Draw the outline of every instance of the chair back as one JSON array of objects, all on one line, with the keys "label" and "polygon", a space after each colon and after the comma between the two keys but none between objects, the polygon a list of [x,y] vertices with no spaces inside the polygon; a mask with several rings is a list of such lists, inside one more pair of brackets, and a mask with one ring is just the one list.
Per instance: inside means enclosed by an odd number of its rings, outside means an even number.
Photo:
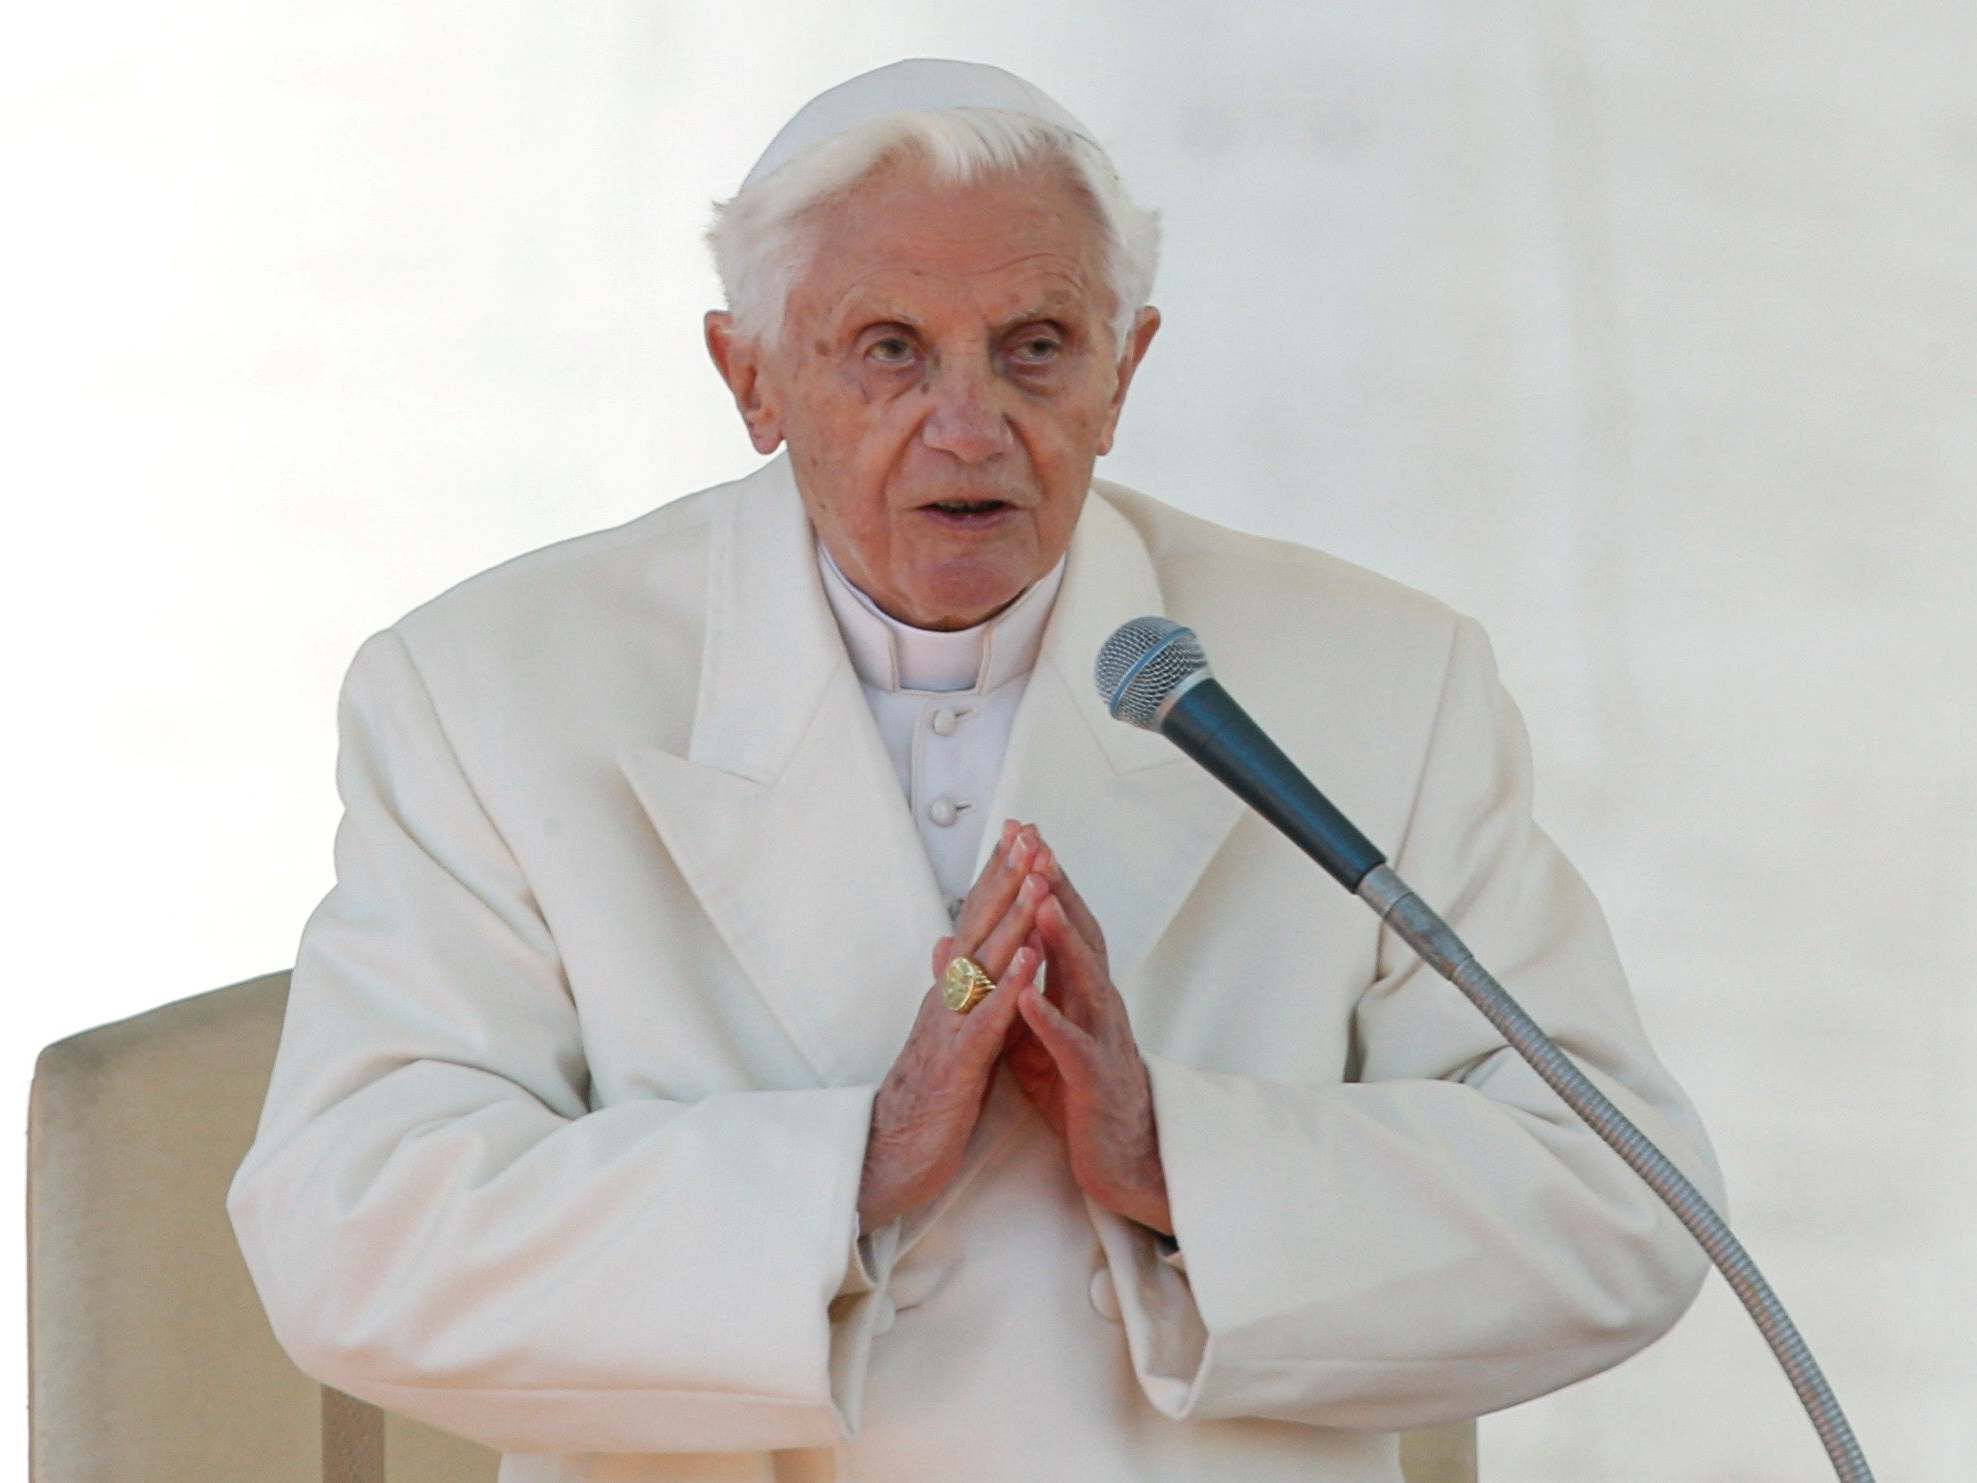
[{"label": "chair back", "polygon": [[273,1483],[495,1483],[499,1453],[324,1387],[294,1367],[273,1334],[237,1247],[224,1196],[257,1130],[285,1009],[289,974],[283,971],[181,1000],[50,1043],[38,1056],[29,1102],[27,1167],[30,1471],[34,1483],[207,1483],[241,1478]]}]

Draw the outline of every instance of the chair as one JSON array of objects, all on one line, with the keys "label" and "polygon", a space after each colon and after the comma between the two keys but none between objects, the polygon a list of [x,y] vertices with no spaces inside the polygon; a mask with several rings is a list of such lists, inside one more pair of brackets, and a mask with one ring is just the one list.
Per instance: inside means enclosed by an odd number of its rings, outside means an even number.
[{"label": "chair", "polygon": [[[31,1479],[40,1483],[495,1483],[498,1453],[321,1385],[295,1368],[272,1334],[236,1245],[223,1202],[234,1171],[253,1140],[278,1041],[290,975],[282,971],[171,1003],[55,1042],[37,1060],[28,1108],[27,1227]],[[1405,1434],[1401,1452],[1407,1483],[1475,1483],[1474,1422]]]}]

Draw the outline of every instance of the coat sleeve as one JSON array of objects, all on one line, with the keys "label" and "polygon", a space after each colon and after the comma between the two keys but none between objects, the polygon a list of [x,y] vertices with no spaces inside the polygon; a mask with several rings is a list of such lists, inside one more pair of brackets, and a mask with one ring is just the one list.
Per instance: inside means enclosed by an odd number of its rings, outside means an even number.
[{"label": "coat sleeve", "polygon": [[[1665,1333],[1692,1302],[1709,1267],[1705,1254],[1646,1184],[1551,1091],[1461,994],[1367,915],[1379,938],[1376,973],[1352,1011],[1359,1079],[1306,1086],[1211,1072],[1147,1054],[1168,1197],[1185,1268],[1161,1259],[1149,1231],[1090,1207],[1113,1274],[1134,1366],[1147,1399],[1172,1418],[1266,1417],[1332,1427],[1398,1430],[1465,1419],[1539,1396],[1615,1365]],[[1499,681],[1482,629],[1459,618],[1411,815],[1393,866],[1591,1079],[1726,1213],[1721,1175],[1698,1115],[1648,1045],[1601,914],[1585,883],[1531,818],[1530,756],[1522,722]]]},{"label": "coat sleeve", "polygon": [[829,1443],[856,1430],[874,1291],[883,1289],[897,1225],[858,1238],[856,1200],[875,1086],[749,1091],[684,1102],[644,1099],[591,1110],[581,1024],[559,955],[528,884],[459,766],[410,654],[393,629],[360,648],[340,694],[336,882],[303,930],[274,1070],[253,1144],[232,1178],[226,1204],[237,1240],[278,1342],[308,1375],[383,1407],[507,1452],[751,1451]]}]

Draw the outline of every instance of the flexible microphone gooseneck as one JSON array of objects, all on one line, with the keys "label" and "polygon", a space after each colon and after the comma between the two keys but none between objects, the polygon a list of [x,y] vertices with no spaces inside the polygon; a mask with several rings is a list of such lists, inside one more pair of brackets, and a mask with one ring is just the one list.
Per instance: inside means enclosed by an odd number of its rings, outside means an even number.
[{"label": "flexible microphone gooseneck", "polygon": [[1572,1062],[1479,963],[1457,935],[1388,866],[1382,853],[1310,782],[1213,678],[1194,632],[1166,618],[1149,615],[1122,624],[1102,646],[1094,668],[1099,696],[1115,719],[1167,736],[1371,907],[1402,940],[1466,995],[1535,1071],[1662,1199],[1701,1245],[1750,1313],[1794,1386],[1842,1483],[1872,1483],[1872,1475],[1834,1394],[1782,1305],[1729,1227],[1688,1179]]}]

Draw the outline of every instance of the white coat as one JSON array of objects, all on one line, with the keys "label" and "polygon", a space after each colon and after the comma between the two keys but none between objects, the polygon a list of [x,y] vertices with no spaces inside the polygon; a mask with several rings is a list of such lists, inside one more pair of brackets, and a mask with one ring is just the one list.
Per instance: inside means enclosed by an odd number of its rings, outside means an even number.
[{"label": "white coat", "polygon": [[946,912],[829,609],[786,456],[751,475],[475,575],[364,642],[339,701],[337,883],[306,924],[258,1138],[231,1183],[227,1210],[277,1338],[303,1370],[356,1396],[504,1450],[503,1483],[938,1478],[1393,1483],[1396,1429],[1473,1417],[1616,1365],[1668,1329],[1697,1293],[1707,1262],[1670,1214],[1450,989],[1316,868],[1163,739],[1110,720],[1092,691],[1092,656],[1118,622],[1159,611],[1195,627],[1220,677],[1615,1102],[1721,1207],[1721,1180],[1698,1117],[1647,1044],[1595,901],[1531,816],[1529,750],[1480,628],[1431,599],[1322,554],[1217,528],[1104,480],[1092,485],[987,819],[1036,819],[1095,911],[1148,1068],[1182,1268],[1159,1260],[1151,1233],[1084,1200],[1048,1127],[1001,1072],[959,1175],[936,1201],[871,1236],[872,1270],[849,1258],[871,1099],[914,1018]]}]

